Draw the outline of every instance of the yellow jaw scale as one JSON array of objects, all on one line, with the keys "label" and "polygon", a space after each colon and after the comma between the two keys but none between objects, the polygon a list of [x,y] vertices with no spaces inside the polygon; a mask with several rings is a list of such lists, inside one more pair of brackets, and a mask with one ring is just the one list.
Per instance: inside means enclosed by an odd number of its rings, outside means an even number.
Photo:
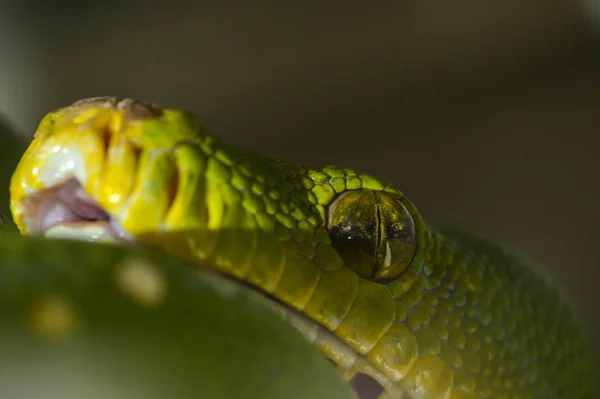
[{"label": "yellow jaw scale", "polygon": [[[111,98],[94,98],[49,113],[41,122],[34,139],[21,161],[11,183],[11,207],[15,221],[23,233],[30,233],[32,221],[27,209],[27,196],[75,177],[104,210],[138,241],[153,245],[177,257],[207,265],[257,287],[319,323],[339,339],[319,338],[316,333],[306,332],[350,379],[357,371],[371,375],[387,389],[386,398],[465,398],[593,399],[593,370],[588,343],[576,317],[548,281],[534,274],[527,265],[496,246],[478,238],[435,229],[425,224],[413,205],[397,190],[374,176],[332,166],[316,169],[299,167],[291,162],[241,150],[222,142],[188,114],[135,101]],[[357,190],[386,194],[382,199],[398,206],[399,218],[373,212],[375,222],[411,219],[414,224],[414,256],[400,273],[384,283],[358,273],[349,266],[349,254],[370,255],[363,241],[346,248],[344,255],[336,249],[329,220],[332,212],[344,212],[344,208],[332,206],[343,194]],[[356,226],[370,232],[369,215],[358,212],[353,215],[335,215],[350,236]],[[383,267],[390,265],[391,246],[379,246]],[[396,232],[385,227],[373,230],[380,237],[393,237]],[[345,226],[354,217],[368,222]]]}]

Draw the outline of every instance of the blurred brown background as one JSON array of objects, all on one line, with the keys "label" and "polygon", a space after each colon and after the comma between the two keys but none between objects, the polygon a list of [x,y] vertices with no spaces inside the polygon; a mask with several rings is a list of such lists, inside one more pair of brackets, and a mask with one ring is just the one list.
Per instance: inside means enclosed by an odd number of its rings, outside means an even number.
[{"label": "blurred brown background", "polygon": [[212,3],[134,1],[72,2],[68,1],[4,2],[0,19],[0,106],[22,130],[31,133],[44,112],[86,96],[113,95],[150,99],[166,106],[186,108],[196,113],[212,130],[239,146],[287,157],[304,164],[337,163],[384,176],[407,194],[431,223],[457,226],[473,230],[511,246],[542,262],[571,296],[591,328],[596,341],[600,341],[600,211],[597,203],[600,192],[599,130],[600,84],[600,45],[595,24],[600,21],[600,8],[594,0],[492,0],[488,1],[442,0],[435,1],[335,2],[304,1],[298,4],[270,1],[254,4],[243,1]]}]

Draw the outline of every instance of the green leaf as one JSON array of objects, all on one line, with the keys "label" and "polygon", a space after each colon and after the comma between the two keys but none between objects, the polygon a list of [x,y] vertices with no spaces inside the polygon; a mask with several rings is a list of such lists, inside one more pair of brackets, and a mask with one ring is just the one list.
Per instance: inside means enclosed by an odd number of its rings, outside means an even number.
[{"label": "green leaf", "polygon": [[0,231],[0,376],[0,397],[87,398],[168,399],[191,398],[244,399],[356,398],[349,387],[326,358],[291,326],[274,313],[261,294],[212,272],[197,269],[145,247],[119,247],[71,241],[47,240]]}]

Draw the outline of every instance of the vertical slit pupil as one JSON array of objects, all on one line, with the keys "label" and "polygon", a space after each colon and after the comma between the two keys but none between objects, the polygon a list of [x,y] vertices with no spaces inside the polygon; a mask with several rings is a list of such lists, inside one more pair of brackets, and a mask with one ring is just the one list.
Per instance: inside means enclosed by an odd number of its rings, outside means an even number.
[{"label": "vertical slit pupil", "polygon": [[376,209],[376,230],[375,228],[376,236],[374,239],[374,248],[375,250],[373,258],[373,265],[371,277],[374,278],[377,274],[382,266],[379,261],[379,255],[380,249],[383,243],[383,237],[384,229],[383,224],[380,204],[379,203],[377,194],[373,193],[375,209]]}]

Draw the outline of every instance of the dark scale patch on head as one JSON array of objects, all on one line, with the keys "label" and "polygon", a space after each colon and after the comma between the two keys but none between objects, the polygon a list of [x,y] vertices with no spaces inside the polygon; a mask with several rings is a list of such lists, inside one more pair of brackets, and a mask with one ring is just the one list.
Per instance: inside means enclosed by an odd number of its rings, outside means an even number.
[{"label": "dark scale patch on head", "polygon": [[162,108],[156,104],[150,102],[118,97],[104,96],[102,97],[95,97],[84,99],[77,101],[70,106],[72,108],[91,106],[97,106],[105,108],[113,108],[123,110],[127,118],[134,120],[141,120],[153,118],[161,116],[163,112]]}]

